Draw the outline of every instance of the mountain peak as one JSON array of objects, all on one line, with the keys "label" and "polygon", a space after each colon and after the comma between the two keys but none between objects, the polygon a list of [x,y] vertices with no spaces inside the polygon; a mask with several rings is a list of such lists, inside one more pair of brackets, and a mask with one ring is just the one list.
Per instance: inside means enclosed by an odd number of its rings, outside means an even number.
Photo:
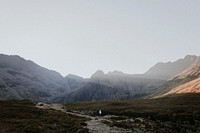
[{"label": "mountain peak", "polygon": [[195,59],[199,56],[193,55],[186,55],[184,58],[184,59],[191,60]]},{"label": "mountain peak", "polygon": [[100,77],[105,76],[104,72],[101,70],[99,70],[95,72],[91,77],[92,78]]},{"label": "mountain peak", "polygon": [[80,79],[84,79],[82,77],[72,74],[67,74],[69,75],[65,76],[65,78],[72,79],[76,79],[76,80]]},{"label": "mountain peak", "polygon": [[167,63],[160,62],[155,65],[151,68],[145,73],[146,76],[151,77],[162,79],[166,79],[165,80],[172,78],[173,76],[178,74],[183,71],[191,65],[198,57],[194,55],[188,55],[184,57],[184,58],[176,60],[177,61],[171,62],[165,62]]},{"label": "mountain peak", "polygon": [[107,76],[108,75],[123,75],[125,74],[121,71],[119,71],[116,70],[108,72]]}]

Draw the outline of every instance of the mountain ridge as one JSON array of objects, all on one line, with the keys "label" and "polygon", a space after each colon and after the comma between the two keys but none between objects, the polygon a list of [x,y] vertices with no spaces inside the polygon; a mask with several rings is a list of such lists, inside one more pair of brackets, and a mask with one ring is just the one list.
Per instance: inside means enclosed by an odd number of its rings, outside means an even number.
[{"label": "mountain ridge", "polygon": [[193,63],[198,57],[199,56],[193,55],[188,55],[184,57],[184,58],[176,60],[177,61],[171,62],[172,61],[167,62],[163,63],[165,62],[160,62],[155,65],[148,70],[148,71],[143,74],[148,77],[150,77],[148,76],[157,78],[161,79],[163,79],[167,80],[173,77],[173,76],[178,74],[183,71]]},{"label": "mountain ridge", "polygon": [[32,61],[23,59],[19,56],[7,55],[1,54],[0,57],[0,77],[1,91],[0,89],[1,94],[0,98],[3,99],[11,98],[14,99],[30,99],[35,101],[40,100],[45,101],[49,101],[51,97],[69,89],[67,85],[63,80],[63,79],[62,75],[55,71],[47,69],[38,65]]},{"label": "mountain ridge", "polygon": [[[99,100],[99,95],[100,95],[104,94],[101,100],[116,100],[115,98],[119,99],[138,98],[149,98],[151,94],[153,94],[156,89],[157,88],[158,88],[168,80],[171,76],[175,76],[180,70],[175,69],[178,71],[175,71],[169,75],[165,76],[168,78],[160,78],[155,75],[150,76],[145,73],[146,74],[124,74],[123,72],[117,71],[109,72],[106,74],[101,70],[96,71],[91,77],[86,84],[75,90],[65,95],[61,100],[66,102],[68,101],[72,102],[83,101],[88,101]],[[180,69],[184,70],[189,66],[191,62],[194,62],[197,57],[198,56],[193,56],[189,55],[182,58],[184,59],[179,59],[173,62],[162,63],[158,63],[158,64],[167,65],[167,68],[170,64],[171,69],[177,66],[178,66],[179,69],[180,64],[184,64],[184,66]],[[149,69],[150,72],[153,68],[155,70],[157,67],[157,63],[156,65]],[[110,95],[106,95],[104,91],[108,91]],[[161,66],[161,70],[164,71],[166,67],[162,68]],[[86,96],[87,92],[89,96]],[[114,99],[109,99],[112,98]]]},{"label": "mountain ridge", "polygon": [[[163,78],[158,77],[156,69],[163,70],[169,63],[171,66],[171,68],[178,66],[179,69],[180,64],[185,64],[181,68],[185,70],[189,69],[188,64],[190,63],[192,64],[197,56],[191,56],[189,55],[182,59],[173,62],[161,63],[157,63],[162,65],[160,66],[167,65],[164,67],[158,68],[159,65],[156,64],[145,73],[143,74],[126,74],[120,71],[115,70],[105,74],[103,71],[99,70],[94,73],[91,77],[87,79],[71,74],[64,77],[56,71],[47,69],[38,65],[32,61],[20,57],[20,56],[0,54],[0,99],[29,99],[35,101],[58,102],[76,102],[82,100],[82,101],[105,100],[109,100],[143,98],[147,98],[155,92],[153,91],[158,91],[163,84],[167,84],[169,86],[174,82],[175,86],[177,81],[168,82],[168,77],[173,76],[181,70],[175,71],[166,76],[163,72]],[[179,83],[180,85],[186,83],[181,80]],[[170,90],[161,87],[161,90]],[[155,70],[155,74],[151,74],[154,72]],[[199,71],[199,69],[196,70]],[[189,81],[189,79],[186,80]]]}]

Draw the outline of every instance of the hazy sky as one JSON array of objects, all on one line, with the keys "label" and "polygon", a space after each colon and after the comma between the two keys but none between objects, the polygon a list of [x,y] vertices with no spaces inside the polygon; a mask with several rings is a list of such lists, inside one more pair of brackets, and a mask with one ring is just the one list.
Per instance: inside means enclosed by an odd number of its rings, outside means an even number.
[{"label": "hazy sky", "polygon": [[128,73],[143,73],[150,67],[156,63],[162,61],[173,61],[188,54],[194,54],[199,55],[200,51],[200,0],[0,0],[0,53],[15,55],[19,55],[26,59],[31,60],[44,67],[58,71],[64,76],[70,73],[85,77],[90,77],[95,71],[100,69],[106,72],[115,70],[119,70]]}]

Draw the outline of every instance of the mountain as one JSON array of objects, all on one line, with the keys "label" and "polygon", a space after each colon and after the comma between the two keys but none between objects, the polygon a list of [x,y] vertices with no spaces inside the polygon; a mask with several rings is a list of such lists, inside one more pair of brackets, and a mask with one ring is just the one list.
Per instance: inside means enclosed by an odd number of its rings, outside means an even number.
[{"label": "mountain", "polygon": [[86,83],[79,88],[78,88],[67,93],[61,97],[57,98],[55,101],[59,102],[63,102],[67,103],[68,102],[89,101],[104,100],[114,100],[129,99],[140,98],[144,98],[150,93],[152,93],[153,88],[155,88],[159,86],[166,81],[163,80],[147,78],[143,77],[138,77],[134,75],[125,74],[121,72],[113,71],[115,72],[110,72],[107,74],[100,70],[99,70],[93,74],[90,79],[88,79],[87,83]]},{"label": "mountain", "polygon": [[189,67],[180,73],[174,76],[175,77],[171,79],[161,86],[155,94],[156,94],[156,97],[160,97],[169,95],[174,94],[191,93],[200,93],[200,57],[198,57]]},{"label": "mountain", "polygon": [[66,76],[65,79],[65,83],[69,85],[68,86],[70,89],[71,90],[78,88],[83,85],[87,82],[87,79],[85,79],[81,77],[74,75],[70,74]]},{"label": "mountain", "polygon": [[92,78],[100,78],[106,75],[104,73],[102,70],[99,70],[95,72],[91,77]]},{"label": "mountain", "polygon": [[131,98],[128,96],[130,96],[129,92],[121,89],[120,88],[116,88],[100,84],[97,84],[89,82],[87,84],[79,88],[78,90],[72,91],[68,93],[62,97],[58,97],[55,101],[65,103],[75,102],[80,101],[88,101],[105,100],[114,100],[127,99]]},{"label": "mountain", "polygon": [[60,74],[56,72],[42,67],[29,60],[26,60],[18,56],[10,56],[2,54],[0,54],[0,99],[30,99],[36,101],[51,101],[52,98],[61,94],[71,89],[69,85],[64,78]]},{"label": "mountain", "polygon": [[200,78],[196,78],[198,79],[193,80],[179,86],[172,89],[168,92],[163,95],[176,94],[191,93],[200,93]]},{"label": "mountain", "polygon": [[112,71],[108,72],[108,75],[123,75],[125,74],[121,71],[113,70],[115,71]]},{"label": "mountain", "polygon": [[139,98],[148,98],[153,94],[159,90],[156,88],[162,88],[162,90],[165,90],[165,88],[159,87],[166,83],[168,83],[168,79],[176,75],[189,67],[197,58],[197,56],[188,55],[182,59],[180,59],[174,62],[160,63],[157,64],[148,70],[146,73],[142,74],[125,74],[122,72],[118,71],[108,72],[106,75],[103,71],[99,70],[95,72],[87,82],[87,83],[83,85],[79,88],[69,92],[62,97],[61,98],[60,96],[58,101],[67,102],[87,101],[104,100],[128,99]]},{"label": "mountain", "polygon": [[186,69],[174,77],[177,79],[177,78],[181,79],[185,78],[189,76],[198,77],[200,76],[200,57],[197,57],[199,58],[195,58],[197,59]]},{"label": "mountain", "polygon": [[153,77],[155,78],[167,80],[180,73],[190,66],[197,58],[197,56],[193,55],[189,55],[185,56],[185,58],[177,60],[178,61],[171,62],[161,63],[163,62],[158,63],[154,66],[151,68],[145,73],[143,74],[147,77]]},{"label": "mountain", "polygon": [[[74,75],[70,74],[65,77],[55,71],[50,70],[40,66],[30,60],[26,60],[18,56],[0,54],[0,99],[29,99],[35,101],[58,102],[71,102],[84,101],[107,100],[132,99],[141,98],[148,98],[154,96],[162,95],[166,93],[170,93],[195,92],[199,92],[200,59],[196,56],[191,56],[189,55],[182,59],[180,59],[174,62],[162,63],[157,64],[153,67],[143,74],[126,74],[120,71],[113,71],[106,74],[103,71],[99,70],[92,75],[91,78],[87,79]],[[194,90],[195,86],[198,89]]]}]

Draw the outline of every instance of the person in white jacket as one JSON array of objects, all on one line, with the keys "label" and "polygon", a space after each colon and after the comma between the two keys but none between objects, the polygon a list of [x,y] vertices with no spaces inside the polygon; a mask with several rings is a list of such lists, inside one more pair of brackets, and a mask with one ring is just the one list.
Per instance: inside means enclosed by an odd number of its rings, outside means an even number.
[{"label": "person in white jacket", "polygon": [[101,116],[102,112],[103,111],[99,110],[99,116]]}]

